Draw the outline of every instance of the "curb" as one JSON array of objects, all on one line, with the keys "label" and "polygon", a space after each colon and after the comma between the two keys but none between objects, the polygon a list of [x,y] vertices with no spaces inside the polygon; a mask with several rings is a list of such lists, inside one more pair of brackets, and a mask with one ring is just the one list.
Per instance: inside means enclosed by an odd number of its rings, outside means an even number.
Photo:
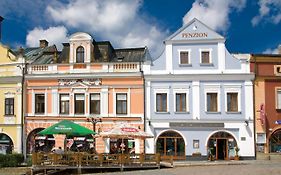
[{"label": "curb", "polygon": [[250,164],[250,162],[238,161],[231,161],[223,162],[217,161],[219,162],[213,161],[215,162],[174,162],[173,165],[175,167],[181,167],[198,166],[208,166],[225,165],[245,165]]}]

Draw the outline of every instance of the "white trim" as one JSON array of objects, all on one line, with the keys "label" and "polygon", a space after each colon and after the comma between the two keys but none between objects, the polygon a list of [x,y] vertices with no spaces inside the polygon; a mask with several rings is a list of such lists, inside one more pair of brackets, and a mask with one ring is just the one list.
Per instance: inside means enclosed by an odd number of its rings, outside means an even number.
[{"label": "white trim", "polygon": [[[168,132],[169,131],[178,133],[180,136],[181,134],[181,136],[184,140],[185,144],[185,148],[187,145],[187,141],[184,135],[184,133],[183,135],[180,131],[173,129],[169,129],[171,128],[163,130],[162,131],[158,133],[156,137],[155,136],[154,144],[155,150],[156,148],[156,144],[159,137],[159,136],[165,132]],[[186,153],[186,150],[185,151]]]},{"label": "white trim", "polygon": [[226,65],[225,61],[226,63],[225,54],[226,50],[225,48],[225,44],[223,42],[219,42],[218,45],[217,49],[218,53],[218,61],[217,59],[218,63],[218,69],[222,72],[226,71],[225,70],[225,63]]},{"label": "white trim", "polygon": [[236,112],[241,112],[241,85],[239,89],[239,85],[235,85],[233,86],[228,86],[224,88],[225,102],[225,112],[234,112],[232,111],[227,111],[227,93],[237,93],[238,107],[238,111],[233,111]]},{"label": "white trim", "polygon": [[221,112],[221,101],[220,96],[221,98],[220,85],[218,84],[206,84],[204,87],[204,95],[205,101],[204,99],[205,103],[205,112],[209,112],[211,111],[207,111],[207,93],[217,93],[217,111],[214,112]]},{"label": "white trim", "polygon": [[151,82],[149,81],[147,81],[145,86],[146,90],[145,89],[146,95],[145,93],[146,99],[146,111],[144,111],[146,114],[147,119],[151,119]]},{"label": "white trim", "polygon": [[206,142],[205,140],[205,145],[207,149],[208,143],[208,142],[211,136],[216,133],[219,132],[225,132],[229,134],[235,138],[233,139],[235,139],[238,146],[239,148],[239,139],[235,136],[236,135],[231,132],[227,130],[218,130],[211,132],[207,137]]},{"label": "white trim", "polygon": [[[190,57],[192,56],[190,56],[191,54],[191,49],[178,49],[178,61],[179,65],[192,65]],[[181,61],[180,53],[183,52],[188,52],[188,64],[182,64]]]},{"label": "white trim", "polygon": [[[169,95],[169,89],[154,89],[154,112],[157,113],[169,113],[170,109],[169,108],[169,102],[170,98],[169,100],[170,93]],[[167,95],[167,111],[163,112],[157,112],[157,104],[156,103],[157,99],[156,94],[158,93],[166,93]]]},{"label": "white trim", "polygon": [[[57,108],[57,114],[60,115],[70,115],[71,106],[70,103],[71,99],[71,95],[70,94],[66,92],[65,93],[63,92],[59,92],[61,93],[57,93],[57,105],[58,103]],[[60,96],[63,95],[68,95],[69,99],[69,114],[61,114],[60,111]]]},{"label": "white trim", "polygon": [[101,91],[101,103],[100,101],[101,107],[101,111],[100,115],[104,116],[108,115],[108,111],[109,113],[108,108],[109,104],[107,103],[109,103],[108,100],[108,88],[102,88]]},{"label": "white trim", "polygon": [[[207,49],[203,48],[205,49],[199,48],[199,54],[200,64],[213,64],[212,55],[212,50],[214,49],[210,48],[205,48]],[[202,52],[206,52],[207,50],[209,53],[209,63],[202,63],[202,54],[201,56]]]},{"label": "white trim", "polygon": [[173,69],[172,58],[172,53],[173,53],[172,49],[173,49],[171,44],[166,44],[166,49],[165,47],[166,55],[166,71],[170,73],[171,73]]},{"label": "white trim", "polygon": [[192,84],[192,107],[193,119],[200,119],[200,98],[197,97],[200,97],[200,82],[198,81],[193,81]]},{"label": "white trim", "polygon": [[54,115],[58,115],[59,113],[60,103],[58,103],[59,99],[58,93],[58,89],[52,89],[52,110],[51,114]]},{"label": "white trim", "polygon": [[[174,106],[174,112],[189,112],[189,89],[173,89],[174,103],[173,108]],[[176,111],[176,94],[178,93],[182,93],[186,94],[186,111]]]},{"label": "white trim", "polygon": [[[88,93],[88,111],[86,115],[90,115],[93,116],[91,115],[100,116],[102,113],[102,97],[101,92],[90,92],[92,93]],[[99,112],[100,110],[100,114],[91,114],[90,111],[91,109],[89,108],[91,108],[90,104],[91,100],[91,95],[93,94],[99,94],[100,107]]]},{"label": "white trim", "polygon": [[[114,109],[114,116],[117,117],[130,117],[129,111],[130,112],[129,108],[131,108],[131,106],[129,102],[129,88],[127,92],[124,92],[114,91],[113,95],[114,93],[114,107],[113,105]],[[116,99],[117,94],[126,94],[127,102],[127,113],[125,114],[117,114],[116,107],[117,109],[117,97]]]},{"label": "white trim", "polygon": [[[73,95],[73,114],[74,116],[79,115],[79,116],[84,115],[86,115],[86,92],[83,93],[79,92],[74,92]],[[75,111],[75,96],[76,94],[80,94],[84,95],[84,114],[76,114]]]},{"label": "white trim", "polygon": [[253,115],[254,117],[253,106],[253,85],[252,81],[245,81],[244,87],[245,91],[245,95],[246,94],[244,98],[245,98],[245,119],[249,120],[253,120],[254,119]]}]

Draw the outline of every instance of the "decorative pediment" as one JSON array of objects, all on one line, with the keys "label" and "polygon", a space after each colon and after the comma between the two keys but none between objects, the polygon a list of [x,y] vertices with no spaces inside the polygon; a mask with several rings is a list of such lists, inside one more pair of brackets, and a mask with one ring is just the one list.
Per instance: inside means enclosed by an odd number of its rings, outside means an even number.
[{"label": "decorative pediment", "polygon": [[16,93],[11,92],[8,92],[4,93],[5,97],[6,98],[14,98],[15,94]]},{"label": "decorative pediment", "polygon": [[101,80],[99,79],[60,79],[58,80],[59,86],[83,86],[81,87],[96,86],[101,85]]},{"label": "decorative pediment", "polygon": [[184,26],[177,31],[165,40],[179,41],[186,40],[192,41],[201,40],[224,40],[224,37],[217,33],[213,30],[204,24],[200,21],[198,19],[194,18],[194,19]]},{"label": "decorative pediment", "polygon": [[72,34],[70,37],[70,41],[86,41],[84,40],[92,41],[92,39],[91,35],[88,34],[83,32],[79,32]]}]

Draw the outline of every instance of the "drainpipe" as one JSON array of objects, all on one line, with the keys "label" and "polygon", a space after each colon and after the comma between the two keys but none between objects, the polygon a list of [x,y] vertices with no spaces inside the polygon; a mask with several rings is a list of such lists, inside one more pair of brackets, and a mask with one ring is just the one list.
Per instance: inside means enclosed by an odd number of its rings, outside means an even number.
[{"label": "drainpipe", "polygon": [[26,161],[26,152],[24,150],[25,139],[24,138],[24,94],[25,90],[24,89],[25,85],[24,81],[25,83],[25,73],[26,65],[24,56],[24,52],[23,48],[20,48],[19,53],[22,60],[21,66],[20,67],[22,72],[21,77],[22,75],[21,80],[21,142],[22,140],[21,147],[21,151],[24,156],[24,161]]},{"label": "drainpipe", "polygon": [[[252,54],[251,56],[253,56],[254,60],[254,71],[253,71],[255,75],[253,82],[253,114],[254,114],[253,118],[254,138],[254,158],[256,161],[256,153],[257,155],[256,150],[256,113],[255,108],[256,104],[255,99],[255,82],[257,73],[256,58],[256,56],[255,58]],[[251,62],[250,60],[250,64],[251,66]]]}]

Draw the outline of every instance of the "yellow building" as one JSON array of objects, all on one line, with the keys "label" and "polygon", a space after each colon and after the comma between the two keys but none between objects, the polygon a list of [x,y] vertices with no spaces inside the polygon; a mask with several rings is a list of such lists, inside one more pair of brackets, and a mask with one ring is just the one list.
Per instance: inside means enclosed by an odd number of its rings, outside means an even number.
[{"label": "yellow building", "polygon": [[22,87],[23,76],[22,78],[23,73],[22,68],[24,66],[22,57],[17,57],[15,53],[6,46],[0,43],[0,153],[5,154],[14,152],[21,153],[23,149],[22,140],[23,135],[22,131],[23,125],[22,120],[23,122],[22,113],[23,113],[22,108]]}]

